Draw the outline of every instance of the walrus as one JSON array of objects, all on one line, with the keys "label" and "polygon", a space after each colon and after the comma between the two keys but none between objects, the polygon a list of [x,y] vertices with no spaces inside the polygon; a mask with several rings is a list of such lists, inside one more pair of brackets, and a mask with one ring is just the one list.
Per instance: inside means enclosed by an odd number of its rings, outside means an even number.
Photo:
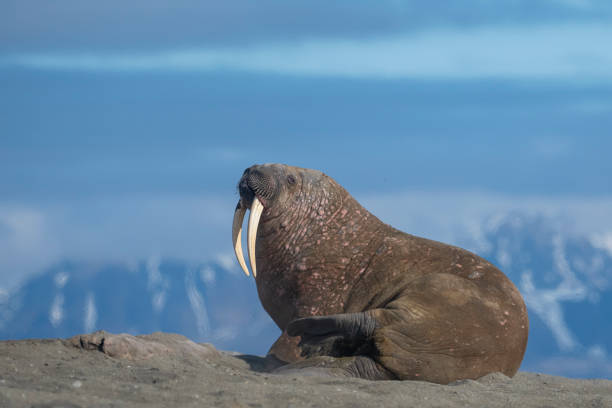
[{"label": "walrus", "polygon": [[282,332],[267,354],[267,358],[282,366],[276,370],[322,370],[330,375],[341,375],[377,380],[421,380],[443,384],[462,379],[475,379],[492,372],[513,376],[521,364],[528,338],[528,317],[523,299],[516,287],[500,270],[484,259],[464,249],[404,233],[382,222],[363,207],[336,181],[320,171],[279,164],[264,164],[247,167],[238,184],[239,200],[234,214],[232,236],[237,259],[245,273],[249,275],[241,245],[242,225],[246,210],[250,210],[247,241],[249,261],[262,305]]}]

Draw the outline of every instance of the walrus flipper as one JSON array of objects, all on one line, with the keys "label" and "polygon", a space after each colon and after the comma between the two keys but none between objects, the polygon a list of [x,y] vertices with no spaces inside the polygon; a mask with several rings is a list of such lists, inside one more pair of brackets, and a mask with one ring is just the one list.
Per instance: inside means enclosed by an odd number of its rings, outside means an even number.
[{"label": "walrus flipper", "polygon": [[370,311],[358,313],[351,313],[309,317],[297,319],[289,324],[286,331],[289,336],[302,336],[299,345],[302,357],[306,357],[306,360],[284,366],[274,371],[283,374],[314,375],[321,375],[347,377],[354,377],[372,380],[386,380],[397,379],[395,375],[387,370],[370,356],[374,349],[373,336],[376,326],[376,322]]},{"label": "walrus flipper", "polygon": [[309,376],[314,375],[319,376],[342,377],[349,377],[360,378],[370,380],[393,380],[397,379],[395,376],[370,357],[364,356],[336,357],[324,356],[317,356],[298,362],[285,365],[272,371],[275,374]]},{"label": "walrus flipper", "polygon": [[290,323],[287,329],[287,334],[291,336],[301,336],[300,346],[302,351],[301,355],[306,358],[323,355],[337,357],[341,357],[368,354],[373,347],[372,336],[376,327],[376,322],[369,312],[351,313],[309,317],[297,319]]}]

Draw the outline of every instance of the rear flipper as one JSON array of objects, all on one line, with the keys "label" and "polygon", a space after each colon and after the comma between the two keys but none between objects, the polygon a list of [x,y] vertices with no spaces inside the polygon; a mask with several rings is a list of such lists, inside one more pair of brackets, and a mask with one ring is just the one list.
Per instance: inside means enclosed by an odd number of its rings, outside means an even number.
[{"label": "rear flipper", "polygon": [[336,357],[324,356],[316,356],[303,361],[282,366],[272,372],[276,374],[289,375],[312,376],[347,377],[353,377],[374,380],[390,380],[397,379],[395,376],[372,359],[365,356]]},{"label": "rear flipper", "polygon": [[373,349],[372,336],[376,327],[376,322],[369,311],[358,313],[351,313],[301,318],[293,321],[289,324],[286,331],[289,336],[301,336],[300,346],[302,357],[310,358],[316,356],[323,356],[341,357],[370,354]]},{"label": "rear flipper", "polygon": [[373,335],[377,325],[375,319],[370,311],[358,313],[352,313],[310,317],[297,319],[289,324],[286,331],[289,336],[302,336],[299,345],[302,355],[307,360],[287,365],[275,370],[275,373],[307,375],[317,375],[341,377],[355,377],[373,380],[384,380],[397,379],[394,375],[369,356],[375,352]]}]

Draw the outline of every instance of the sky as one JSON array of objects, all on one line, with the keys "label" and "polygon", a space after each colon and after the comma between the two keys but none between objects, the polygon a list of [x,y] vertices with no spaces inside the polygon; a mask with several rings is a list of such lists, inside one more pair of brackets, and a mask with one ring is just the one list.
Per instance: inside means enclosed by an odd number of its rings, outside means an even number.
[{"label": "sky", "polygon": [[497,212],[515,209],[563,217],[573,232],[606,240],[612,233],[612,161],[608,160],[612,145],[612,5],[607,0],[449,1],[441,5],[412,1],[357,2],[353,1],[227,1],[223,2],[177,1],[85,2],[73,0],[43,1],[6,0],[0,3],[0,289],[9,290],[60,259],[131,262],[156,256],[197,260],[226,259],[231,253],[228,228],[237,197],[236,184],[244,168],[256,163],[279,162],[322,170],[339,181],[379,217],[406,231],[454,243],[474,224]]}]

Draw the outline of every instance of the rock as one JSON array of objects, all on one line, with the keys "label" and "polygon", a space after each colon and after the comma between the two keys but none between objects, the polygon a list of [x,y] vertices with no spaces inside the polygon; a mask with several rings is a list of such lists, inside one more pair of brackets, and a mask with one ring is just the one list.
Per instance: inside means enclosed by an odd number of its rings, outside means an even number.
[{"label": "rock", "polygon": [[74,336],[68,340],[73,346],[86,350],[96,350],[115,358],[130,360],[143,360],[153,358],[163,358],[169,355],[180,359],[203,358],[219,354],[211,344],[197,344],[181,335],[156,332],[150,335],[135,336],[127,334],[114,335],[101,330],[94,333]]}]

